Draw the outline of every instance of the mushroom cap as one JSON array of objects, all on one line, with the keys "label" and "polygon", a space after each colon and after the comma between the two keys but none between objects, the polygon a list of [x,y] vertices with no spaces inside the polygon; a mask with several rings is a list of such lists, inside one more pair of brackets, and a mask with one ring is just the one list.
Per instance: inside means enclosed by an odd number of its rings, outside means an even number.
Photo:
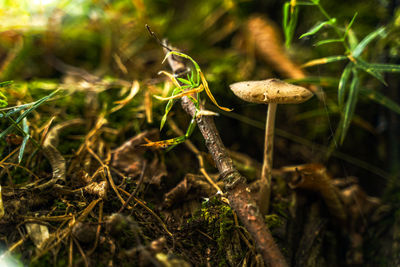
[{"label": "mushroom cap", "polygon": [[245,101],[255,103],[262,103],[266,104],[270,103],[285,104],[296,104],[301,103],[306,101],[313,96],[313,93],[307,89],[300,86],[289,84],[285,82],[278,79],[267,79],[269,80],[253,81],[247,81],[235,83],[230,85],[230,89],[232,90],[234,94]]}]

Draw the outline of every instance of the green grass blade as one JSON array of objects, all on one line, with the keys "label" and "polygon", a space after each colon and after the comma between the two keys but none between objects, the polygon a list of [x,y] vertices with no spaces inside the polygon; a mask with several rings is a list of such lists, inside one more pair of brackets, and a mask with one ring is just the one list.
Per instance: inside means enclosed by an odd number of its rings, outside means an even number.
[{"label": "green grass blade", "polygon": [[400,65],[393,64],[389,64],[371,63],[367,63],[369,68],[375,70],[379,72],[400,72]]},{"label": "green grass blade", "polygon": [[24,112],[21,116],[17,118],[16,123],[20,123],[23,118],[24,118],[30,113],[34,110],[44,102],[51,98],[53,96],[59,91],[57,90],[55,90],[48,95],[34,102],[34,104],[29,108],[25,111]]},{"label": "green grass blade", "polygon": [[356,57],[360,56],[368,44],[376,38],[380,36],[383,37],[385,34],[385,28],[383,27],[381,27],[367,35],[354,49],[352,52],[352,54],[355,58]]},{"label": "green grass blade", "polygon": [[24,153],[27,142],[28,141],[30,137],[29,132],[29,128],[26,117],[22,120],[22,130],[24,131],[25,135],[21,144],[21,146],[19,152],[18,159],[18,163],[21,163]]},{"label": "green grass blade", "polygon": [[381,72],[371,67],[370,64],[359,58],[356,58],[356,60],[355,65],[359,68],[363,70],[377,79],[383,84],[386,86],[387,86],[387,84]]},{"label": "green grass blade", "polygon": [[289,33],[289,27],[288,29],[289,21],[289,16],[290,4],[291,3],[287,2],[283,5],[283,19],[282,21],[284,33],[285,39],[285,43],[288,48],[290,44],[290,41],[288,45]]},{"label": "green grass blade", "polygon": [[[167,118],[167,114],[169,113],[164,113],[164,114],[161,120],[160,125],[160,131],[162,130],[165,124]],[[167,105],[167,107],[169,103],[170,104],[170,101],[173,103],[173,100],[170,100],[168,103]],[[171,105],[172,108],[172,104],[171,104]]]},{"label": "green grass blade", "polygon": [[8,117],[9,122],[12,124],[12,125],[7,128],[11,128],[12,129],[13,127],[18,131],[24,136],[25,135],[24,132],[20,126],[15,121],[12,117]]},{"label": "green grass blade", "polygon": [[31,102],[29,103],[28,103],[16,106],[4,108],[0,108],[0,111],[15,110],[16,108],[20,108],[21,107],[23,109],[28,107],[31,106],[37,102]]},{"label": "green grass blade", "polygon": [[299,39],[301,39],[307,36],[310,36],[315,34],[319,31],[326,25],[331,25],[335,23],[336,21],[336,19],[334,17],[333,19],[326,21],[325,21],[318,23],[315,25],[309,30],[305,33],[300,36]]},{"label": "green grass blade", "polygon": [[378,91],[366,88],[361,88],[359,93],[366,97],[391,110],[399,114],[400,114],[400,105],[389,98],[382,94]]},{"label": "green grass blade", "polygon": [[173,105],[175,101],[173,100],[169,100],[167,103],[166,107],[165,108],[165,112],[161,120],[160,125],[160,131],[162,130],[165,124],[167,117],[167,116]]},{"label": "green grass blade", "polygon": [[[165,108],[165,112],[161,120],[160,125],[160,131],[162,130],[165,124],[167,117],[168,114],[172,108],[172,107],[175,102],[175,100],[173,99],[169,100],[168,101]],[[182,90],[182,87],[176,87],[173,91],[171,95],[172,96],[179,94]]]},{"label": "green grass blade", "polygon": [[344,140],[350,125],[351,121],[353,117],[355,108],[357,103],[359,91],[359,80],[357,70],[353,68],[352,70],[353,76],[352,81],[350,87],[349,96],[346,102],[346,105],[344,110],[342,126],[341,127],[341,132],[340,143],[342,144]]},{"label": "green grass blade", "polygon": [[34,102],[32,106],[21,114],[15,121],[13,124],[14,125],[11,125],[2,132],[0,134],[0,139],[2,138],[6,135],[17,125],[29,114],[44,102],[46,101],[58,92],[58,90],[56,90],[54,91],[48,95]]},{"label": "green grass blade", "polygon": [[347,59],[347,56],[339,55],[341,56],[333,56],[316,59],[309,61],[302,65],[303,68],[313,66],[325,64],[330,63]]},{"label": "green grass blade", "polygon": [[349,44],[350,48],[349,47],[350,51],[346,51],[347,53],[351,53],[351,51],[352,51],[356,48],[359,43],[358,39],[356,35],[352,29],[349,29],[349,30],[347,34],[347,40]]},{"label": "green grass blade", "polygon": [[188,73],[188,80],[189,80],[191,84],[195,84],[194,79],[194,73],[192,70],[190,73],[190,77]]},{"label": "green grass blade", "polygon": [[338,88],[338,101],[339,107],[343,107],[345,97],[346,93],[346,87],[348,80],[350,76],[351,71],[353,67],[353,63],[351,62],[349,62],[342,73],[339,83]]},{"label": "green grass blade", "polygon": [[283,7],[283,27],[285,39],[285,44],[288,49],[292,40],[297,23],[298,15],[298,7],[294,5],[294,10],[292,14],[291,11],[291,7],[290,2],[286,2]]},{"label": "green grass blade", "polygon": [[184,84],[189,85],[193,84],[188,80],[183,78],[177,78],[177,80]]},{"label": "green grass blade", "polygon": [[354,22],[356,17],[357,17],[358,13],[359,12],[356,12],[353,17],[349,24],[347,25],[344,36],[343,35],[343,39],[345,39]]},{"label": "green grass blade", "polygon": [[0,118],[4,117],[5,118],[12,116],[14,114],[19,112],[24,109],[32,106],[35,102],[32,103],[26,104],[25,104],[17,106],[13,108],[3,115],[3,116],[0,113]]},{"label": "green grass blade", "polygon": [[332,43],[344,42],[344,39],[342,38],[340,39],[329,39],[318,41],[318,42],[313,45],[317,47],[319,46]]}]

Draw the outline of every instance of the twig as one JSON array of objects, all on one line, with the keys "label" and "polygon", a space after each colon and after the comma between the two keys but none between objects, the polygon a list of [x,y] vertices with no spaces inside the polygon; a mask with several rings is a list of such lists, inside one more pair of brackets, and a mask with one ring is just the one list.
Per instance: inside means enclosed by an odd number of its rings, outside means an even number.
[{"label": "twig", "polygon": [[99,241],[101,228],[102,225],[103,213],[104,202],[100,202],[99,207],[98,225],[97,228],[96,233],[96,237],[95,242],[92,248],[88,251],[87,255],[89,256],[93,254],[93,253],[96,249]]},{"label": "twig", "polygon": [[139,188],[143,182],[144,178],[144,174],[146,169],[146,162],[145,160],[142,169],[142,171],[140,176],[139,181],[136,188],[134,190],[130,195],[118,212],[119,213],[120,213],[126,208],[129,203],[135,196]]},{"label": "twig", "polygon": [[87,257],[79,243],[72,235],[71,238],[77,247],[79,252],[81,255],[85,265],[85,267],[88,267],[89,265],[89,263]]},{"label": "twig", "polygon": [[[173,235],[168,229],[166,225],[163,221],[153,210],[148,207],[145,203],[134,196],[132,196],[132,198],[135,202],[141,206],[157,219],[161,225],[168,234],[169,236],[173,237]],[[133,194],[130,194],[121,188],[118,188],[119,190],[129,197]]]},{"label": "twig", "polygon": [[[262,216],[255,202],[251,197],[249,193],[249,188],[245,185],[246,179],[234,168],[232,160],[229,156],[216,128],[212,116],[200,116],[196,118],[197,124],[204,138],[207,147],[214,160],[216,166],[225,185],[226,194],[231,206],[236,213],[238,217],[248,231],[254,239],[257,247],[267,265],[272,266],[288,266],[283,256],[275,243],[269,230],[265,224]],[[195,117],[196,108],[192,101],[187,97],[181,98],[181,104],[183,108],[191,117]],[[176,61],[173,57],[169,57],[168,62],[174,74],[182,68],[182,62]],[[164,46],[168,46],[164,42]]]}]

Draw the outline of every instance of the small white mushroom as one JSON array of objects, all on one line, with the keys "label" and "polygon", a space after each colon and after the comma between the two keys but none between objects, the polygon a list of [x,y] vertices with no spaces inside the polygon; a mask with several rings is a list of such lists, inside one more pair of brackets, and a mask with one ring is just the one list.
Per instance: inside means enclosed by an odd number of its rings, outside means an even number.
[{"label": "small white mushroom", "polygon": [[235,95],[247,102],[269,104],[269,103],[284,104],[296,104],[301,103],[311,98],[313,94],[308,90],[300,86],[292,85],[277,79],[267,79],[269,80],[255,81],[247,81],[235,83],[229,86]]},{"label": "small white mushroom", "polygon": [[268,111],[266,121],[266,125],[264,151],[263,168],[262,166],[260,197],[259,201],[260,211],[264,214],[268,212],[271,184],[272,159],[273,151],[273,146],[274,128],[277,104],[298,104],[306,101],[313,96],[312,92],[303,87],[290,84],[277,79],[267,79],[269,80],[255,81],[245,81],[232,84],[230,87],[234,94],[245,101],[255,103],[268,104]]}]

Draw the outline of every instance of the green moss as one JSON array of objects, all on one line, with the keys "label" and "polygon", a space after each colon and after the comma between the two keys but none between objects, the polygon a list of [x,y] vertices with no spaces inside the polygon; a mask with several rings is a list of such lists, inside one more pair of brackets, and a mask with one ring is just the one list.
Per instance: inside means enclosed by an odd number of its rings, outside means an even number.
[{"label": "green moss", "polygon": [[208,202],[203,202],[202,207],[199,211],[190,221],[202,221],[205,225],[205,230],[217,243],[217,251],[213,259],[214,264],[220,266],[226,266],[230,264],[232,260],[235,262],[240,262],[245,252],[241,253],[233,253],[234,257],[230,260],[227,260],[228,250],[232,249],[236,245],[240,247],[240,244],[234,244],[238,241],[232,238],[235,228],[235,223],[233,213],[231,207],[222,202],[217,198],[211,198]]},{"label": "green moss", "polygon": [[222,203],[218,203],[214,197],[213,199],[211,199],[207,202],[203,203],[201,210],[202,217],[209,223],[214,223],[217,221],[222,219],[222,217],[225,217],[233,214],[230,207]]}]

